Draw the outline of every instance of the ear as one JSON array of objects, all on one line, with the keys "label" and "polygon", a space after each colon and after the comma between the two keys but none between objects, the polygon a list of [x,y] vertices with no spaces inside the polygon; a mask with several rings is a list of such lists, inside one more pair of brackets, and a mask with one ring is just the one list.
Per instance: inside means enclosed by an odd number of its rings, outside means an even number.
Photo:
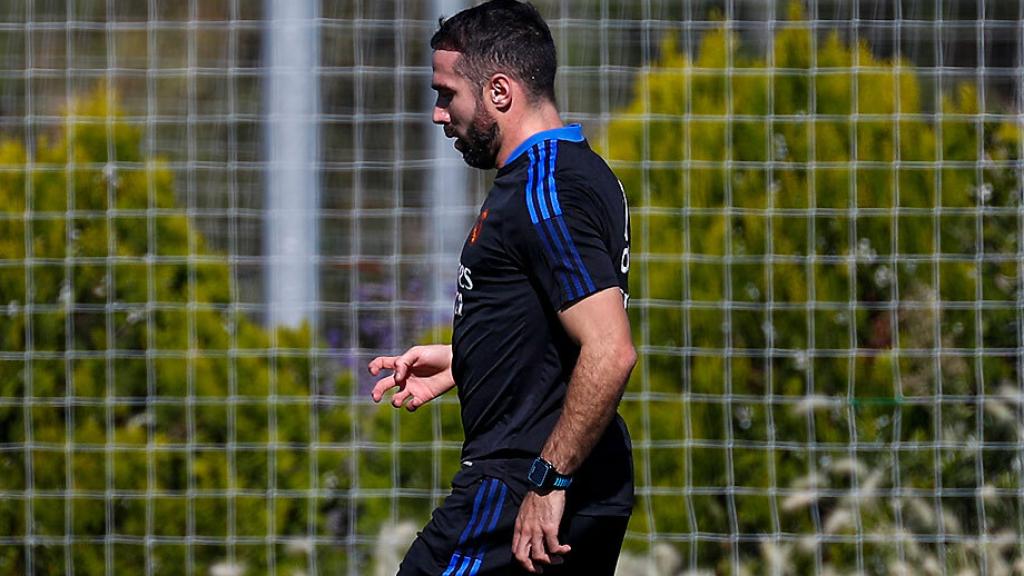
[{"label": "ear", "polygon": [[498,73],[493,75],[484,87],[484,99],[492,105],[499,111],[504,112],[510,108],[513,100],[513,83],[510,77],[504,74]]}]

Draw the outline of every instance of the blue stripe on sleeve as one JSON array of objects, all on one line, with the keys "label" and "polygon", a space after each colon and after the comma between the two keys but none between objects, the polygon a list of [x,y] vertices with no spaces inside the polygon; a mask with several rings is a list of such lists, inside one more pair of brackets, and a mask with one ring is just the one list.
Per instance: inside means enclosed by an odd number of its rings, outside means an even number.
[{"label": "blue stripe on sleeve", "polygon": [[[535,229],[542,240],[546,250],[553,263],[563,259],[558,256],[551,245],[550,241],[542,223],[536,223]],[[556,273],[564,291],[568,295],[570,299],[573,297],[572,286],[567,279],[566,272],[557,269]]]},{"label": "blue stripe on sleeve", "polygon": [[532,224],[537,224],[538,222],[537,214],[532,193],[532,191],[534,184],[534,176],[535,156],[532,148],[528,150],[529,157],[526,201]]},{"label": "blue stripe on sleeve", "polygon": [[551,155],[549,159],[548,186],[554,216],[558,216],[562,214],[562,211],[558,199],[554,176],[558,150],[557,141],[553,141],[551,144]]},{"label": "blue stripe on sleeve", "polygon": [[543,193],[544,187],[547,153],[546,147],[543,146],[538,148],[539,155],[538,164],[538,174],[536,186],[534,189],[537,195],[536,199],[540,210],[542,220],[548,220],[551,216],[547,204],[544,200]]},{"label": "blue stripe on sleeve", "polygon": [[574,271],[581,276],[586,287],[586,293],[580,285],[574,274],[573,278],[579,290],[578,297],[595,292],[595,287],[591,277],[577,249],[570,233],[564,221],[558,197],[557,188],[555,183],[554,174],[557,156],[557,141],[552,143],[552,154],[549,160],[550,168],[547,177],[549,188],[549,193],[553,209],[557,216],[555,219],[558,226],[565,239],[567,249],[578,268]]},{"label": "blue stripe on sleeve", "polygon": [[[583,289],[569,257],[569,252],[564,246],[555,224],[552,223],[551,218],[545,217],[544,224],[557,249],[557,258],[565,268],[567,276],[571,279],[575,291],[567,288],[566,295],[569,300],[575,299],[583,294]],[[545,172],[548,168],[549,164],[547,150],[543,147],[539,161],[542,172],[539,173],[536,191],[538,195],[538,203],[545,207],[546,203],[541,196],[549,197],[554,188],[546,187],[546,183],[553,185],[553,178],[550,173]]]},{"label": "blue stripe on sleeve", "polygon": [[[528,178],[526,194],[526,200],[531,219],[537,233],[540,237],[547,253],[553,263],[561,260],[566,265],[566,260],[557,254],[551,243],[551,237],[544,229],[545,224],[538,218],[537,209],[534,203],[540,203],[541,199],[538,190],[541,186],[542,177],[540,168],[544,165],[540,148],[535,156],[533,148],[528,150],[530,162],[528,169]],[[558,270],[556,274],[564,292],[571,298],[573,293],[564,271]],[[555,230],[551,230],[552,236]]]},{"label": "blue stripe on sleeve", "polygon": [[[566,237],[568,246],[583,278],[587,288],[586,294],[594,293],[595,289],[592,279],[582,260],[562,217],[557,217],[556,220],[560,228]],[[584,296],[582,288],[579,295]]]}]

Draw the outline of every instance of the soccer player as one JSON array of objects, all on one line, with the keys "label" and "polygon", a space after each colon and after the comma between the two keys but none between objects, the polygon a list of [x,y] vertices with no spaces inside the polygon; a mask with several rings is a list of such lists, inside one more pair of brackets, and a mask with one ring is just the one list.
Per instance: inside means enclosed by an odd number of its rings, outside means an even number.
[{"label": "soccer player", "polygon": [[434,90],[438,93],[433,116],[468,164],[481,169],[498,168],[494,183],[465,242],[458,271],[452,345],[415,346],[400,356],[375,358],[368,367],[372,374],[394,371],[377,382],[371,394],[376,402],[394,387],[392,405],[413,410],[457,386],[465,435],[461,469],[452,480],[452,491],[411,546],[398,574],[459,575],[531,573],[613,575],[633,502],[633,475],[629,435],[616,409],[636,359],[625,308],[628,299],[629,227],[627,203],[620,183],[602,159],[589,148],[579,125],[563,125],[553,95],[557,56],[550,31],[534,6],[512,0],[493,0],[445,19],[431,40]]}]

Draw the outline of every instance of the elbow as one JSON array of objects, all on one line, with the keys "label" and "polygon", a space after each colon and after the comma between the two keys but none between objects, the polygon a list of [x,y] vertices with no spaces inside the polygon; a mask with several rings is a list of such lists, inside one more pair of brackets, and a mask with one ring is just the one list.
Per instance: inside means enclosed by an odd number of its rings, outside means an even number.
[{"label": "elbow", "polygon": [[617,367],[618,371],[617,378],[619,381],[617,393],[618,400],[621,401],[626,389],[633,369],[638,359],[638,355],[632,343],[629,342],[619,348],[614,356],[617,361]]},{"label": "elbow", "polygon": [[614,380],[620,380],[623,388],[638,360],[638,353],[630,340],[625,339],[600,342],[582,346],[580,357],[582,362],[596,366],[600,366],[599,370]]},{"label": "elbow", "polygon": [[638,355],[635,348],[631,342],[629,342],[622,346],[619,353],[616,355],[619,359],[624,381],[628,379],[638,359]]}]

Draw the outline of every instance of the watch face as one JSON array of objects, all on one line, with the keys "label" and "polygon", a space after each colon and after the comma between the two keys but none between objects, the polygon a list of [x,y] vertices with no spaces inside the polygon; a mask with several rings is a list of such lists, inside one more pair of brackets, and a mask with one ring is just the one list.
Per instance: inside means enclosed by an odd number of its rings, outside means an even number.
[{"label": "watch face", "polygon": [[535,460],[531,466],[528,476],[528,480],[534,485],[538,487],[544,487],[544,481],[548,473],[548,467],[543,464],[540,460]]}]

